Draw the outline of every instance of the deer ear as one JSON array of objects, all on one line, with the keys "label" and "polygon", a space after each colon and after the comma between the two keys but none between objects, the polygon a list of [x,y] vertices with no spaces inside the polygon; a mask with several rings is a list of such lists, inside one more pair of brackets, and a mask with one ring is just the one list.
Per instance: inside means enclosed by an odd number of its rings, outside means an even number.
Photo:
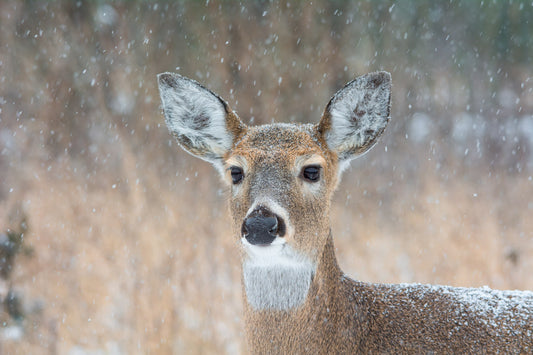
[{"label": "deer ear", "polygon": [[223,157],[232,147],[238,136],[244,131],[246,127],[223,99],[195,81],[173,73],[163,73],[158,75],[159,89],[167,126],[169,130],[177,140],[181,147],[193,155],[214,164],[217,169],[223,173]]},{"label": "deer ear", "polygon": [[335,94],[327,105],[322,118],[318,125],[318,133],[326,141],[328,148],[336,153],[342,168],[346,167],[350,160],[368,151],[375,143],[384,130],[390,118],[391,75],[386,72],[377,72],[361,76],[350,82]]}]

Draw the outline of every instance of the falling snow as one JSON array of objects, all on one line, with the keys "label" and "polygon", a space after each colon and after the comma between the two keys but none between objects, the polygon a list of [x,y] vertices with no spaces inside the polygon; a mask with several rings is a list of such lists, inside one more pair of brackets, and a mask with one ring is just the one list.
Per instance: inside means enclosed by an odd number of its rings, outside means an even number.
[{"label": "falling snow", "polygon": [[330,213],[340,265],[354,279],[381,282],[416,282],[473,287],[487,284],[494,289],[533,289],[533,60],[533,4],[529,1],[394,2],[390,1],[332,2],[167,2],[153,3],[60,1],[56,2],[24,2],[7,0],[0,2],[0,236],[0,259],[0,348],[2,353],[63,352],[67,353],[212,352],[238,353],[243,351],[241,290],[238,248],[227,212],[226,191],[211,167],[181,152],[164,125],[157,89],[156,74],[171,71],[190,77],[222,96],[247,124],[317,122],[332,94],[358,75],[383,70],[392,73],[392,116],[380,146],[351,164],[337,190]]}]

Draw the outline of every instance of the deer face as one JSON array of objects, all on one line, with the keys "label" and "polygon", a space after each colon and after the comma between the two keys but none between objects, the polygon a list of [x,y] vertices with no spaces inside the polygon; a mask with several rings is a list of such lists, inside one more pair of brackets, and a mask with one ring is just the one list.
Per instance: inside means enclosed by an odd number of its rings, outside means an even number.
[{"label": "deer face", "polygon": [[317,253],[329,228],[329,205],[332,193],[337,181],[337,165],[336,158],[322,141],[315,125],[298,125],[276,124],[249,128],[230,153],[225,163],[225,180],[231,185],[231,198],[230,203],[234,226],[248,256],[255,256],[275,253],[289,246],[311,260],[315,259]]},{"label": "deer face", "polygon": [[333,96],[327,106],[320,122],[315,125],[276,124],[251,127],[247,127],[221,98],[196,82],[178,75],[168,73],[159,75],[159,87],[167,125],[182,147],[191,154],[210,162],[216,167],[231,190],[230,204],[235,233],[242,242],[245,260],[258,264],[281,264],[295,262],[299,265],[315,265],[329,234],[329,213],[331,197],[339,181],[341,172],[350,160],[371,148],[383,131],[389,119],[390,105],[390,74],[383,72],[362,76],[351,82]]}]

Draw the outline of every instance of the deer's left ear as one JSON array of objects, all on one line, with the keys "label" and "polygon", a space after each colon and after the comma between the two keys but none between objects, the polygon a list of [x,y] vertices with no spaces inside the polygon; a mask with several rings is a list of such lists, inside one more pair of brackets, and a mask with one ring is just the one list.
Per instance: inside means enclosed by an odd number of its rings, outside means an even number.
[{"label": "deer's left ear", "polygon": [[357,78],[349,83],[335,94],[327,105],[322,118],[318,125],[318,133],[327,144],[329,149],[337,153],[341,168],[345,167],[350,160],[368,151],[375,143],[384,130],[390,118],[391,76],[386,72],[375,72]]}]

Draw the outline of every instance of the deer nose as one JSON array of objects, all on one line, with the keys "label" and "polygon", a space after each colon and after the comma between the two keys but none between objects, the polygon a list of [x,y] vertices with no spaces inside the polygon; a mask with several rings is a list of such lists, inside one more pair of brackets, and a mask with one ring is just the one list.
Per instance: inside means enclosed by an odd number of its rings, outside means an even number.
[{"label": "deer nose", "polygon": [[241,233],[251,245],[268,245],[272,243],[276,237],[276,236],[283,237],[285,232],[284,222],[280,217],[263,207],[259,207],[259,208],[251,212],[245,219],[242,225]]}]

